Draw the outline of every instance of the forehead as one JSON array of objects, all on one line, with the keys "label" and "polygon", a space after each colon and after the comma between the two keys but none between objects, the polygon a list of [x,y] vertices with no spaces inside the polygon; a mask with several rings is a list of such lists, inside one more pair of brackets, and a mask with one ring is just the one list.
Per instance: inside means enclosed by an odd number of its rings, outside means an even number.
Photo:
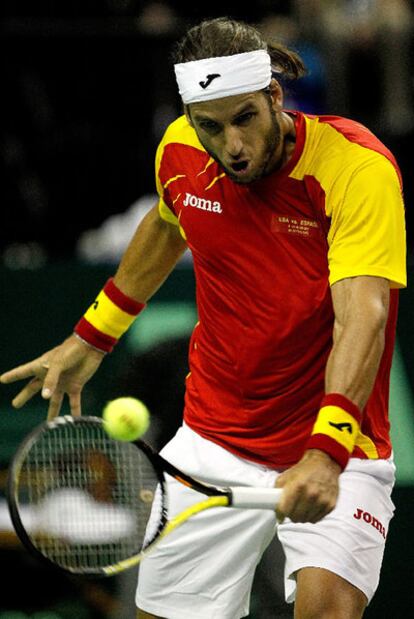
[{"label": "forehead", "polygon": [[192,117],[196,120],[200,118],[223,119],[230,116],[234,116],[244,109],[250,107],[257,107],[265,100],[261,91],[256,92],[225,97],[208,101],[193,103],[189,105]]}]

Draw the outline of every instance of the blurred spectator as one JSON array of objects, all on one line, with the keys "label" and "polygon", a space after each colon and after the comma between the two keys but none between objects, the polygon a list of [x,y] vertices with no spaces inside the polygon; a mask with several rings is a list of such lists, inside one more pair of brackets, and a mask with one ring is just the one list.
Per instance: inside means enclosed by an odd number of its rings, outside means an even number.
[{"label": "blurred spectator", "polygon": [[[112,215],[107,219],[97,228],[83,232],[80,237],[76,247],[76,254],[78,258],[87,263],[93,264],[106,263],[112,263],[117,264],[133,235],[139,223],[152,207],[158,203],[158,197],[156,194],[148,194],[141,197],[124,212],[119,213]],[[187,251],[181,260],[191,262],[191,254]]]},{"label": "blurred spectator", "polygon": [[[1,6],[2,19],[0,46],[4,61],[0,69],[0,79],[5,93],[0,138],[0,182],[5,215],[0,238],[0,256],[10,265],[42,265],[45,261],[71,258],[75,249],[86,252],[84,231],[96,229],[112,215],[115,219],[106,228],[112,252],[119,223],[117,213],[126,210],[137,197],[154,192],[153,162],[156,147],[168,125],[182,110],[169,60],[170,49],[178,34],[200,17],[200,6],[171,0],[63,0],[59,3],[5,0]],[[410,69],[413,46],[413,10],[409,0],[258,0],[248,6],[236,0],[212,0],[202,9],[205,17],[226,14],[259,24],[267,34],[297,50],[309,68],[309,76],[292,85],[286,84],[286,106],[308,112],[344,115],[363,122],[393,149],[402,167],[408,205],[414,192],[411,170],[411,144],[414,136],[413,83]],[[89,260],[94,252],[89,246]]]},{"label": "blurred spectator", "polygon": [[295,0],[295,10],[299,27],[312,38],[318,38],[322,52],[327,64],[328,88],[328,107],[331,113],[354,117],[367,125],[372,129],[386,135],[403,134],[409,132],[413,126],[412,77],[410,67],[410,48],[412,44],[413,14],[410,3],[406,0],[333,0],[320,2]]},{"label": "blurred spectator", "polygon": [[285,108],[298,109],[304,112],[313,114],[321,114],[326,113],[326,72],[324,59],[317,46],[306,34],[302,32],[297,21],[292,17],[269,13],[260,21],[260,28],[267,40],[280,42],[298,52],[302,58],[308,70],[308,74],[296,82],[292,88],[289,84],[283,84],[285,93]]},{"label": "blurred spectator", "polygon": [[146,34],[157,36],[167,33],[175,32],[178,25],[178,18],[173,7],[173,3],[159,0],[156,0],[145,3],[139,16],[138,21],[140,31]]},{"label": "blurred spectator", "polygon": [[76,246],[76,254],[78,258],[87,263],[95,264],[104,263],[118,263],[125,249],[132,237],[138,224],[154,205],[156,204],[157,198],[156,194],[149,194],[143,196],[124,212],[115,214],[104,220],[102,224],[97,228],[85,231],[81,234]]}]

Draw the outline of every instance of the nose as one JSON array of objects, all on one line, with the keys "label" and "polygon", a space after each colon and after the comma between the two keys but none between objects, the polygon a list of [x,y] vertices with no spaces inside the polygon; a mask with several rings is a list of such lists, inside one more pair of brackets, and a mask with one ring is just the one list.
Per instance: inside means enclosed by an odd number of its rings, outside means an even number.
[{"label": "nose", "polygon": [[225,131],[225,151],[230,157],[234,159],[238,159],[241,155],[243,148],[243,144],[239,130],[235,127],[228,127]]}]

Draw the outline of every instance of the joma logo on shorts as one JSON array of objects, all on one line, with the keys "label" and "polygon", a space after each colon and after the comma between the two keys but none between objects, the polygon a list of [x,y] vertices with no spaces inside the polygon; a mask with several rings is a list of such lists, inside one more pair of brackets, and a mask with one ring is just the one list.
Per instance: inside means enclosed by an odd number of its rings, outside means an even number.
[{"label": "joma logo on shorts", "polygon": [[213,201],[202,198],[196,196],[189,193],[186,193],[185,199],[183,203],[184,206],[189,206],[197,208],[206,211],[218,213],[222,213],[221,203],[217,201],[211,202]]},{"label": "joma logo on shorts", "polygon": [[362,519],[363,521],[372,526],[386,539],[386,532],[385,528],[380,521],[368,512],[358,507],[356,511],[353,515],[355,519],[360,520]]}]

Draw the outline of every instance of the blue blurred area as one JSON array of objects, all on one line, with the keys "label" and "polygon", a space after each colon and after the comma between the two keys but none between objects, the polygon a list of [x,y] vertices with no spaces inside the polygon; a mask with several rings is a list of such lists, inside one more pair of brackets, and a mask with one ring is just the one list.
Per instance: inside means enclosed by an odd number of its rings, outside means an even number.
[{"label": "blue blurred area", "polygon": [[308,75],[301,79],[296,83],[291,85],[285,84],[285,107],[288,109],[297,109],[310,114],[324,114],[328,113],[327,107],[326,92],[327,85],[326,80],[326,69],[321,52],[317,48],[309,42],[308,43],[294,42],[293,48],[297,51],[303,60],[308,70]]}]

